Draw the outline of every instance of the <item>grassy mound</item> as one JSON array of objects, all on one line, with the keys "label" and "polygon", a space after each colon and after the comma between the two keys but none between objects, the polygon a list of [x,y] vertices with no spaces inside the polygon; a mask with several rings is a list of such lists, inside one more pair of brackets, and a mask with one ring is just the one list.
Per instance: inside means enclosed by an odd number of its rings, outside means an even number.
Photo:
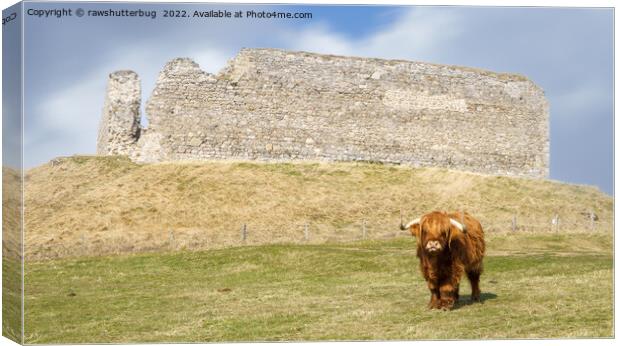
[{"label": "grassy mound", "polygon": [[[287,243],[320,243],[358,240],[365,236],[370,239],[388,239],[404,235],[397,231],[401,207],[407,220],[432,210],[466,210],[479,219],[487,233],[510,232],[515,218],[518,232],[612,232],[613,199],[594,188],[542,180],[489,176],[433,168],[415,169],[405,167],[360,163],[269,163],[223,162],[136,164],[123,157],[94,157],[76,156],[56,160],[28,171],[26,177],[26,255],[31,260],[69,256],[94,255],[167,249],[194,249],[219,248],[244,244]],[[559,228],[552,228],[551,220],[556,214],[560,218]],[[247,239],[242,244],[241,229],[246,224]],[[599,219],[592,224],[589,212],[594,212]]]}]

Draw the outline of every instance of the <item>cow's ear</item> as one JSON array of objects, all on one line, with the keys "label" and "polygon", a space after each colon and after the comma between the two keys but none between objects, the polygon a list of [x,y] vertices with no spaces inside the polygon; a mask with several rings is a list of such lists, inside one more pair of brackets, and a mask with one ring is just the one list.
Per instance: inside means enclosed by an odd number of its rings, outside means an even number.
[{"label": "cow's ear", "polygon": [[421,228],[419,223],[415,224],[410,227],[410,231],[412,235],[418,239],[420,239],[420,236]]}]

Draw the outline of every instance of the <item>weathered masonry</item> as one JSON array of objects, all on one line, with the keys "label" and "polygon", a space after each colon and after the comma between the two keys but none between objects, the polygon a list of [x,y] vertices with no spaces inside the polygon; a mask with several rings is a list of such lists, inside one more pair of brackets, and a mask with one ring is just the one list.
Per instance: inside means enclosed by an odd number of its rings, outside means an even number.
[{"label": "weathered masonry", "polygon": [[160,74],[155,88],[146,106],[147,128],[140,127],[140,80],[133,71],[118,71],[110,75],[96,151],[102,155],[123,154],[138,162],[223,159],[280,161],[299,160],[332,161],[368,161],[442,167],[492,174],[544,177],[548,175],[549,147],[548,124],[548,104],[541,89],[521,75],[498,73],[469,68],[405,61],[336,56],[268,49],[243,49],[217,76],[203,71],[190,59],[178,58],[169,62]]}]

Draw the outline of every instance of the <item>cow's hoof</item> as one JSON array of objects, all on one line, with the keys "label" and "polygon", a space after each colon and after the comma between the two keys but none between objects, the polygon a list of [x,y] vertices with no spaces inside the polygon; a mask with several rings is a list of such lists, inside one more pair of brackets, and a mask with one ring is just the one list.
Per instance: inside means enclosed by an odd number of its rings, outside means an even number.
[{"label": "cow's hoof", "polygon": [[471,297],[471,301],[474,302],[481,302],[480,296],[478,295],[474,295]]},{"label": "cow's hoof", "polygon": [[454,306],[454,301],[452,300],[444,300],[446,301],[441,301],[439,307],[442,310],[446,311],[451,310]]},{"label": "cow's hoof", "polygon": [[441,303],[437,300],[438,301],[433,301],[429,302],[427,306],[428,306],[429,309],[438,309],[440,308],[440,304],[438,303]]}]

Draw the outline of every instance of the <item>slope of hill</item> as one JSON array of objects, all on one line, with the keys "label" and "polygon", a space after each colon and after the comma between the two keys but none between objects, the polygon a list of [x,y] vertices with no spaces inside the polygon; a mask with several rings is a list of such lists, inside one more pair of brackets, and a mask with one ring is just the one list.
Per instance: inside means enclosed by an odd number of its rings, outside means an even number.
[{"label": "slope of hill", "polygon": [[[516,232],[611,232],[613,223],[613,199],[592,187],[563,184],[555,181],[491,176],[432,168],[415,169],[404,167],[363,163],[307,163],[190,162],[136,165],[124,157],[97,157],[75,156],[56,160],[26,172],[26,232],[25,237],[26,257],[33,260],[57,257],[135,252],[168,249],[199,249],[224,247],[233,245],[294,242],[318,243],[356,240],[364,237],[378,239],[404,236],[398,229],[401,208],[407,220],[437,209],[468,211],[479,219],[488,234],[512,232],[516,220]],[[557,216],[559,221],[555,227],[550,221]],[[246,230],[246,240],[242,240],[243,224]],[[597,221],[590,220],[592,211],[596,215]]]}]

